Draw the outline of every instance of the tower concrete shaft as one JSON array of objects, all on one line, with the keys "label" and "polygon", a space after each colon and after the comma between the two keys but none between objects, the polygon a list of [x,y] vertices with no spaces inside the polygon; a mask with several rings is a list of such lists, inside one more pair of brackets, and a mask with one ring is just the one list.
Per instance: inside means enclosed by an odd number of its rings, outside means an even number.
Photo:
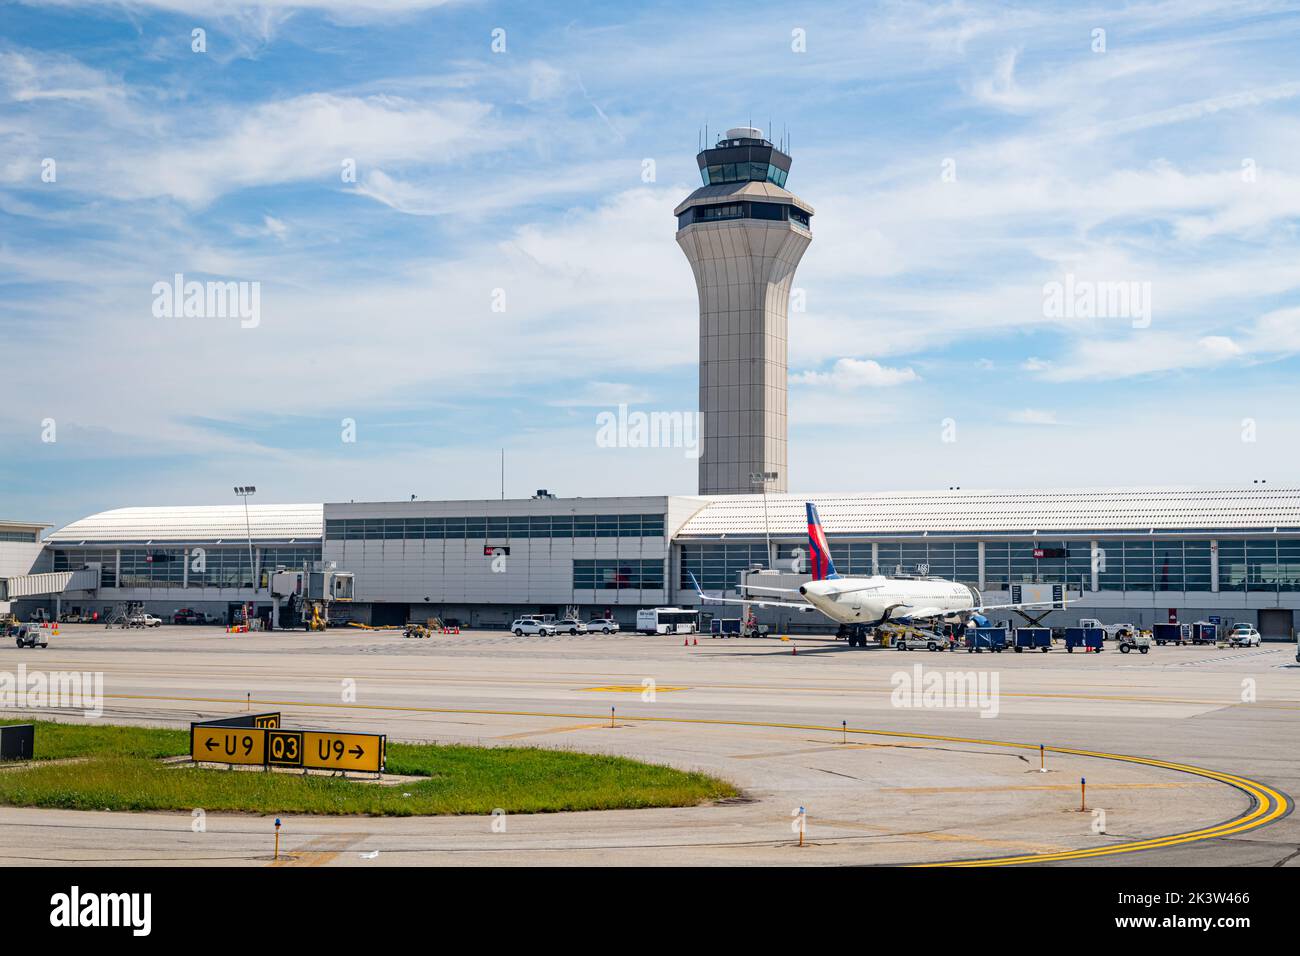
[{"label": "tower concrete shaft", "polygon": [[691,264],[697,285],[700,318],[699,397],[702,448],[699,463],[699,494],[743,494],[764,490],[754,481],[755,474],[767,474],[766,491],[787,491],[787,346],[788,304],[794,273],[811,239],[810,224],[814,209],[784,188],[791,158],[763,138],[759,129],[730,129],[715,147],[702,150],[697,159],[705,185],[695,191],[674,211],[678,217],[677,240]]}]

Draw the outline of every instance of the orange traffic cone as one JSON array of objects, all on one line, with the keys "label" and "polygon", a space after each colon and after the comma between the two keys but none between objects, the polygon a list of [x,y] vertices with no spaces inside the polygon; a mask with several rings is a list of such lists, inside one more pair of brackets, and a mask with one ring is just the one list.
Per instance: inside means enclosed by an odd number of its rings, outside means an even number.
[{"label": "orange traffic cone", "polygon": [[797,655],[797,645],[792,644],[792,655],[798,656]]},{"label": "orange traffic cone", "polygon": [[698,646],[698,639],[696,638],[692,638],[692,646]]},{"label": "orange traffic cone", "polygon": [[689,646],[689,638],[684,638],[683,645],[684,646]]}]

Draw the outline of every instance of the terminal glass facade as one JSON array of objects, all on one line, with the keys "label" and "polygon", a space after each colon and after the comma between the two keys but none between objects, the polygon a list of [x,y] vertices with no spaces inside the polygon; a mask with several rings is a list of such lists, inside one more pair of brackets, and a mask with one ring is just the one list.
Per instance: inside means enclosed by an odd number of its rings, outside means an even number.
[{"label": "terminal glass facade", "polygon": [[474,517],[364,518],[348,519],[331,519],[326,522],[325,535],[328,540],[498,540],[536,538],[575,538],[664,537],[664,514],[616,514],[612,515],[542,515]]},{"label": "terminal glass facade", "polygon": [[753,567],[767,567],[766,545],[760,542],[752,544],[682,544],[681,549],[681,566],[679,580],[679,588],[693,589],[688,574],[694,574],[705,590],[735,590],[739,574]]},{"label": "terminal glass facade", "polygon": [[[1097,538],[1098,590],[1156,592],[1213,591],[1211,538],[1152,538],[1144,539]],[[936,576],[973,585],[979,580],[978,541],[917,540],[876,541],[877,558],[873,564],[871,542],[830,542],[832,558],[841,575]],[[1090,591],[1094,557],[1089,540],[1036,539],[1031,541],[985,540],[984,588],[993,591],[1007,591],[1012,584],[1059,583]],[[1218,590],[1228,592],[1270,593],[1300,591],[1300,539],[1218,539]],[[694,571],[705,589],[735,589],[740,571],[765,566],[763,543],[693,544],[682,544],[681,587],[690,588],[687,571]],[[799,557],[807,569],[807,543],[780,542],[776,548],[778,570],[793,571]]]},{"label": "terminal glass facade", "polygon": [[660,560],[588,559],[575,559],[573,563],[573,589],[578,590],[662,590],[664,586],[664,563]]},{"label": "terminal glass facade", "polygon": [[[187,548],[129,547],[106,549],[58,549],[53,552],[53,571],[76,570],[91,562],[101,564],[101,586],[105,588],[205,588],[232,589],[252,587],[254,578],[250,565],[248,546],[197,546]],[[291,569],[300,569],[305,563],[321,560],[321,548],[316,546],[303,547],[270,547],[254,551],[261,570],[269,573],[281,565]]]},{"label": "terminal glass facade", "polygon": [[53,551],[53,570],[57,572],[78,570],[93,562],[101,565],[101,586],[107,588],[117,587],[116,578],[117,557],[115,549],[88,549],[68,550]]}]

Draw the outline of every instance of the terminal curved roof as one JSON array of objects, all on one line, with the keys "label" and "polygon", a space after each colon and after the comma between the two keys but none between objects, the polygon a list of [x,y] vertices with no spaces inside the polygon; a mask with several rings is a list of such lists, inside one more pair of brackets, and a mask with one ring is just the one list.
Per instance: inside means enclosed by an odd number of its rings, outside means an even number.
[{"label": "terminal curved roof", "polygon": [[[1100,534],[1131,533],[1289,531],[1300,532],[1300,487],[1220,486],[1109,489],[900,491],[854,494],[767,495],[768,522],[773,535],[793,536],[806,534],[806,500],[816,504],[825,530],[829,537],[854,535],[871,536],[1033,534],[1096,532]],[[762,537],[765,532],[763,496],[755,495],[714,496],[680,528],[678,538]]]},{"label": "terminal curved roof", "polygon": [[84,517],[46,536],[46,542],[58,544],[201,542],[246,542],[250,535],[254,541],[315,543],[323,536],[323,504],[249,504],[246,526],[244,506],[240,504],[216,506],[142,507],[116,509]]}]

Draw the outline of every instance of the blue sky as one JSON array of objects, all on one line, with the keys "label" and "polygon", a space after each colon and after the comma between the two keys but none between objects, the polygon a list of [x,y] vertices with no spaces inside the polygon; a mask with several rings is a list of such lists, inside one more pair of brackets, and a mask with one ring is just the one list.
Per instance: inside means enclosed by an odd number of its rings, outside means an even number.
[{"label": "blue sky", "polygon": [[[232,484],[257,483],[264,502],[497,496],[500,448],[507,448],[507,495],[693,493],[697,462],[679,449],[599,448],[595,416],[623,402],[650,412],[696,407],[696,300],[690,269],[673,239],[672,207],[699,183],[693,155],[702,130],[748,124],[790,131],[794,161],[788,187],[815,207],[814,238],[796,276],[807,310],[791,314],[790,483],[794,491],[1291,481],[1298,445],[1296,353],[1300,348],[1300,75],[1300,9],[1284,3],[602,4],[310,0],[249,5],[211,0],[0,3],[0,330],[7,387],[0,408],[0,516],[62,521],[123,505],[227,502]],[[156,317],[153,286],[179,273],[190,279],[260,283],[260,320]],[[1133,283],[1150,291],[1150,316],[1049,316],[1044,287],[1072,276],[1080,284]],[[192,50],[192,30],[206,30],[206,51]],[[341,441],[344,419],[355,422],[356,442]]]}]

